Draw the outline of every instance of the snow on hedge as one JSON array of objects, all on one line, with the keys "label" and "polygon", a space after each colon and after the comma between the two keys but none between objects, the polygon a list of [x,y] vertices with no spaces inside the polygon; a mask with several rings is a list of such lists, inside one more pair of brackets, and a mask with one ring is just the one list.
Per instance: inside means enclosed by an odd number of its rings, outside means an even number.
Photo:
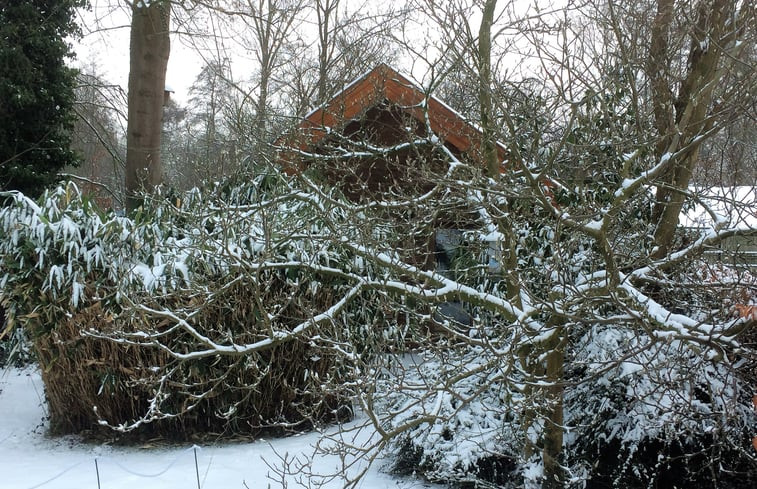
[{"label": "snow on hedge", "polygon": [[[696,453],[706,452],[721,462],[723,471],[748,459],[741,442],[757,432],[757,419],[750,404],[752,390],[737,371],[745,361],[713,363],[678,340],[663,342],[625,326],[611,324],[577,328],[571,342],[564,400],[564,462],[571,487],[581,487],[592,477],[611,477],[618,488],[637,480],[641,485],[652,484],[678,446],[689,450],[693,463],[686,468],[692,475],[707,468],[697,465]],[[385,430],[403,432],[393,443],[396,471],[422,473],[433,481],[492,483],[515,488],[524,482],[540,488],[540,464],[522,459],[522,421],[529,404],[522,392],[521,376],[512,369],[512,357],[495,353],[495,348],[465,347],[460,350],[426,352],[406,359],[399,368],[402,374],[387,376],[379,391],[387,394],[380,403]],[[495,342],[497,351],[508,351],[506,342]],[[652,449],[655,464],[647,458]]]},{"label": "snow on hedge", "polygon": [[[128,292],[161,293],[189,288],[199,277],[225,274],[242,264],[268,256],[297,263],[322,264],[345,261],[357,270],[365,265],[330,246],[333,240],[318,213],[322,212],[310,200],[293,198],[291,193],[277,204],[275,194],[268,203],[258,195],[258,203],[238,205],[241,195],[231,195],[225,200],[215,192],[190,191],[175,202],[155,199],[132,218],[102,212],[86,197],[82,196],[73,182],[48,192],[36,202],[19,193],[9,193],[13,202],[0,210],[0,256],[4,264],[0,279],[0,287],[7,294],[16,293],[28,283],[38,284],[40,292],[65,309],[70,305],[74,310],[86,301],[100,300],[104,291],[98,285],[116,286],[116,301]],[[340,216],[327,216],[334,221]],[[234,189],[238,194],[245,189]]]}]

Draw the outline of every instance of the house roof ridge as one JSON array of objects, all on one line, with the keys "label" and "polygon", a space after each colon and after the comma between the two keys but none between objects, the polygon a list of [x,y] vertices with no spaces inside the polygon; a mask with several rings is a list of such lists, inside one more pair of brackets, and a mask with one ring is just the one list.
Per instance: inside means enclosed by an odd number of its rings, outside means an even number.
[{"label": "house roof ridge", "polygon": [[381,63],[370,70],[368,70],[351,81],[336,93],[315,107],[302,117],[303,120],[307,119],[320,110],[326,108],[327,105],[336,98],[343,94],[351,88],[361,82],[375,71],[379,67],[382,65],[389,66],[384,63]]},{"label": "house roof ridge", "polygon": [[[308,134],[306,144],[313,144],[345,122],[352,119],[365,110],[380,103],[384,100],[406,111],[417,120],[430,123],[434,132],[464,153],[482,144],[476,141],[483,133],[480,126],[436,96],[406,75],[385,62],[381,62],[370,70],[357,77],[300,119],[298,130]],[[501,141],[496,142],[500,159],[506,160],[507,148]]]}]

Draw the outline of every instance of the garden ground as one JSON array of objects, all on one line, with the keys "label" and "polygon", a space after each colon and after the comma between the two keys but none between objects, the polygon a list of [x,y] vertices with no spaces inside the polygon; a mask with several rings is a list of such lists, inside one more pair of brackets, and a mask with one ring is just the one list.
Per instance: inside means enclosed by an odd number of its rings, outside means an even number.
[{"label": "garden ground", "polygon": [[[162,446],[158,444],[145,444],[131,447],[115,446],[105,443],[84,443],[76,437],[49,438],[46,434],[46,405],[44,400],[43,385],[38,372],[34,368],[0,370],[0,487],[11,489],[96,489],[132,489],[191,488],[212,489],[302,487],[319,487],[320,480],[292,476],[282,482],[271,468],[281,464],[281,456],[306,458],[312,455],[314,446],[323,435],[318,433],[309,433],[285,438],[244,443],[225,443],[197,446]],[[377,461],[357,487],[363,489],[416,489],[433,487],[420,481],[396,478],[381,471],[382,462]],[[313,460],[312,471],[327,474],[334,471],[341,461],[335,456],[318,455]],[[326,481],[324,488],[340,488],[344,482],[340,480]],[[366,431],[360,436],[367,437],[371,434]]]}]

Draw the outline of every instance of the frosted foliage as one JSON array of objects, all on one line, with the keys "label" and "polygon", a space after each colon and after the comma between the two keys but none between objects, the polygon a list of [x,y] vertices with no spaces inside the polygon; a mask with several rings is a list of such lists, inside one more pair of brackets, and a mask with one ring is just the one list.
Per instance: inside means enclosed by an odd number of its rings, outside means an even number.
[{"label": "frosted foliage", "polygon": [[[576,456],[590,461],[609,446],[619,446],[620,466],[616,476],[621,478],[623,461],[631,457],[645,445],[660,443],[664,446],[673,443],[696,446],[703,436],[712,436],[715,440],[736,439],[757,429],[757,420],[748,405],[734,400],[750,398],[751,392],[727,362],[714,363],[706,360],[704,351],[698,355],[679,341],[659,342],[625,328],[609,326],[595,326],[576,342],[571,374],[594,380],[566,391],[565,421],[568,428],[567,445]],[[626,356],[619,361],[619,352],[625,352]]]},{"label": "frosted foliage", "polygon": [[[235,211],[226,207],[207,206],[206,197],[197,191],[188,192],[181,200],[181,209],[166,201],[150,211],[148,220],[140,215],[133,219],[102,213],[81,196],[77,187],[70,183],[45,194],[39,204],[20,194],[14,194],[14,203],[0,210],[0,255],[17,269],[6,268],[0,276],[0,283],[9,290],[30,281],[30,277],[37,276],[42,285],[40,292],[50,297],[52,301],[72,305],[74,309],[87,302],[101,299],[106,290],[99,290],[100,285],[118,286],[117,298],[127,293],[166,293],[191,287],[197,278],[223,274],[247,260],[258,260],[267,252],[293,262],[319,263],[324,265],[341,260],[339,252],[333,250],[323,241],[314,240],[324,227],[307,201],[291,200],[278,206],[276,223],[285,239],[276,240],[274,250],[266,247],[266,225],[270,226],[270,219],[261,213],[245,209]],[[195,211],[199,206],[204,206],[204,216],[187,229],[182,213]],[[365,268],[361,262],[351,259],[356,269]],[[308,235],[295,235],[302,229],[308,230]]]},{"label": "frosted foliage", "polygon": [[[477,480],[475,474],[486,459],[507,463],[517,459],[519,450],[519,428],[517,412],[521,397],[510,390],[496,359],[482,349],[473,349],[450,356],[429,353],[405,361],[401,377],[388,376],[380,387],[380,391],[389,393],[382,401],[379,409],[385,418],[386,429],[393,429],[417,419],[429,419],[434,420],[411,429],[394,442],[394,450],[399,458],[398,469],[407,470],[401,466],[406,463],[432,480],[447,481]],[[457,382],[448,382],[452,378],[458,378]],[[404,461],[409,456],[414,459]]]},{"label": "frosted foliage", "polygon": [[15,195],[13,204],[0,210],[0,232],[12,239],[0,239],[0,256],[4,255],[18,264],[19,270],[3,273],[2,280],[9,288],[39,275],[44,277],[40,291],[54,301],[68,301],[75,309],[85,301],[99,299],[98,284],[109,283],[121,284],[125,287],[140,286],[147,292],[177,288],[186,283],[188,276],[186,263],[192,258],[179,241],[167,236],[160,220],[138,227],[129,219],[100,213],[81,197],[74,183],[45,194],[41,206],[20,194]]},{"label": "frosted foliage", "polygon": [[[608,413],[612,403],[618,401],[612,395],[618,395],[626,406],[625,412],[607,421],[611,429],[605,436],[607,440],[616,439],[625,444],[637,443],[646,438],[653,438],[664,435],[666,429],[688,423],[685,428],[708,431],[715,428],[706,424],[720,421],[712,419],[713,414],[742,417],[746,414],[744,406],[732,405],[730,400],[740,397],[739,384],[732,371],[720,364],[702,361],[677,341],[646,343],[644,338],[626,330],[613,328],[596,329],[585,336],[576,348],[575,368],[586,366],[586,375],[597,375],[596,386],[607,393],[601,396],[592,395],[590,403],[579,403],[570,411],[578,425],[589,414],[595,416]],[[637,351],[616,366],[618,351]],[[587,393],[577,390],[569,399],[588,398]],[[662,382],[676,389],[660,389]]]},{"label": "frosted foliage", "polygon": [[[318,199],[296,191],[284,178],[263,176],[237,189],[213,187],[184,194],[172,201],[158,196],[128,218],[100,212],[70,184],[47,194],[36,203],[19,194],[13,194],[14,203],[0,211],[0,256],[2,262],[0,302],[6,309],[9,324],[23,327],[33,339],[46,340],[66,327],[72,336],[81,335],[84,341],[128,343],[144,353],[161,341],[163,351],[177,359],[178,369],[145,353],[152,366],[123,381],[124,399],[144,398],[144,411],[97,411],[89,421],[123,432],[151,428],[151,424],[180,416],[201,418],[203,430],[213,423],[225,430],[241,416],[262,418],[258,423],[300,426],[301,419],[335,419],[337,399],[347,398],[353,371],[347,367],[396,330],[389,326],[376,334],[374,307],[381,299],[341,278],[357,272],[375,273],[375,264],[362,262],[334,236],[334,229],[325,224],[341,222],[339,238],[353,239],[359,229],[348,224],[340,210],[321,206]],[[219,385],[215,376],[191,378],[210,356],[219,375],[230,379]],[[286,356],[270,354],[279,350],[308,352],[301,360],[302,369]],[[129,388],[150,384],[150,393],[131,395]],[[274,389],[267,386],[283,370],[288,376]],[[183,433],[192,433],[189,420],[182,424]],[[371,232],[381,239],[382,228],[379,224]],[[280,401],[263,396],[283,393]],[[211,396],[214,406],[199,405]],[[97,320],[81,320],[96,312]],[[346,418],[349,406],[337,415]],[[122,357],[107,361],[122,363]]]},{"label": "frosted foliage", "polygon": [[[388,201],[358,207],[319,187],[271,174],[242,187],[191,191],[173,203],[159,198],[132,219],[98,212],[70,185],[56,189],[36,203],[16,193],[12,204],[0,211],[0,282],[5,298],[13,296],[11,317],[28,317],[38,301],[57,314],[41,322],[47,324],[100,300],[126,308],[176,293],[192,296],[199,305],[219,298],[227,287],[247,278],[264,289],[275,278],[289,287],[283,301],[325,299],[296,324],[276,323],[287,314],[276,300],[260,307],[262,321],[271,321],[272,328],[242,344],[220,328],[213,337],[191,325],[192,310],[141,308],[191,336],[197,342],[164,349],[181,362],[228,355],[252,354],[295,338],[328,345],[318,352],[339,358],[350,380],[338,386],[361,405],[377,429],[384,429],[397,457],[396,468],[446,482],[486,479],[500,485],[537,486],[548,468],[538,448],[526,460],[524,446],[544,447],[546,415],[556,406],[564,416],[561,459],[568,486],[578,487],[595,477],[654,483],[660,461],[650,460],[648,452],[682,445],[695,454],[709,441],[718,451],[709,461],[751,460],[737,441],[757,433],[745,371],[749,370],[738,333],[747,320],[734,317],[729,307],[754,304],[752,275],[705,266],[692,258],[716,231],[712,230],[669,258],[703,268],[680,272],[639,259],[649,251],[636,245],[646,226],[627,227],[622,220],[610,226],[605,218],[574,218],[569,204],[550,215],[524,208],[506,237],[487,210],[503,208],[500,196],[471,189],[459,193],[460,209],[476,211],[481,227],[453,234],[460,243],[444,271],[421,268],[403,258],[395,245],[397,226],[370,213],[378,207],[405,207]],[[374,350],[367,355],[353,339],[385,336],[381,354],[405,347],[391,342],[400,316],[405,330],[425,351],[421,356],[399,357],[395,363],[376,368]],[[520,270],[517,301],[506,295],[504,239],[513,240],[512,264]],[[161,333],[140,332],[107,338],[146,345],[163,340]],[[555,377],[541,369],[555,350],[566,357]],[[618,259],[616,270],[607,270],[597,242]],[[457,325],[434,312],[445,307],[461,311]],[[612,474],[601,473],[600,458],[611,458]],[[636,208],[627,205],[623,219],[638,220]],[[413,202],[419,211],[430,204],[424,195]],[[558,401],[548,395],[553,387],[564,389]],[[424,328],[431,322],[441,333],[428,336]],[[644,191],[638,208],[648,207]],[[328,323],[328,333],[316,327]]]},{"label": "frosted foliage", "polygon": [[[624,480],[623,470],[635,470],[630,460],[641,447],[658,442],[663,446],[673,443],[697,445],[704,434],[718,440],[737,440],[757,430],[757,419],[748,404],[733,401],[750,397],[751,392],[736,375],[732,365],[709,362],[678,341],[658,342],[624,327],[595,326],[576,338],[564,401],[565,431],[564,447],[570,487],[582,487],[595,469],[591,467],[602,453],[616,453],[617,478]],[[397,470],[423,473],[433,481],[476,481],[482,468],[496,464],[505,473],[494,477],[501,484],[524,484],[539,487],[542,468],[538,460],[522,461],[522,414],[529,404],[520,391],[523,386],[517,373],[508,375],[508,357],[493,354],[493,350],[471,348],[461,352],[434,355],[429,353],[404,362],[401,376],[388,376],[380,390],[389,393],[381,405],[387,431],[405,425],[414,420],[428,420],[406,431],[393,445],[398,458]],[[506,344],[497,344],[501,352],[506,350]],[[485,478],[492,480],[491,472]]]}]

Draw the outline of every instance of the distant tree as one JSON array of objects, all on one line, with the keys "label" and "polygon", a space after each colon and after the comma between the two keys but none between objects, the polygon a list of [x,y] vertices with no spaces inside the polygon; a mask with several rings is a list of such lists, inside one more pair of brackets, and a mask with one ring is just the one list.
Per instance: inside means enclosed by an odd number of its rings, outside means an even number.
[{"label": "distant tree", "polygon": [[229,138],[224,112],[230,104],[229,98],[232,87],[227,82],[229,74],[229,60],[209,61],[197,76],[189,91],[190,99],[185,107],[172,100],[168,101],[164,112],[163,163],[172,188],[177,189],[187,189],[206,181],[222,179],[225,175],[229,175],[236,167],[230,163],[230,155],[233,145]]},{"label": "distant tree", "polygon": [[271,121],[270,107],[275,88],[275,73],[284,62],[281,55],[282,48],[287,44],[292,33],[297,27],[297,15],[303,8],[303,0],[247,0],[241,9],[244,13],[240,18],[249,36],[246,40],[248,45],[252,47],[255,53],[259,71],[255,85],[256,96],[249,92],[247,96],[254,101],[253,142],[253,153],[258,161],[266,158],[266,149]]},{"label": "distant tree", "polygon": [[390,6],[364,3],[359,6],[340,0],[317,0],[309,4],[310,21],[316,22],[317,38],[302,36],[285,48],[292,52],[286,54],[298,61],[282,65],[283,96],[285,113],[299,118],[332,97],[353,80],[371,70],[381,63],[394,64],[399,58],[399,46],[395,41],[393,32],[404,20],[402,9],[394,10]]},{"label": "distant tree", "polygon": [[396,57],[396,46],[390,42],[389,30],[396,26],[400,21],[401,14],[385,7],[373,13],[366,4],[348,11],[346,3],[341,0],[318,0],[313,3],[318,28],[317,51],[317,72],[315,105],[322,103],[339,91],[350,81],[372,69],[380,63],[392,63]]},{"label": "distant tree", "polygon": [[18,190],[30,196],[36,196],[57,179],[57,172],[65,166],[78,164],[78,158],[71,148],[71,133],[74,123],[74,88],[76,81],[76,70],[66,66],[65,59],[72,56],[71,47],[67,40],[79,32],[73,20],[75,8],[86,6],[87,0],[38,0],[22,1],[0,0],[0,74],[0,175],[0,190]]},{"label": "distant tree", "polygon": [[[290,77],[282,75],[282,67],[298,63],[301,56],[291,45],[302,21],[301,15],[305,2],[301,0],[234,0],[227,3],[203,4],[208,17],[198,14],[194,22],[202,19],[200,30],[210,29],[204,36],[196,36],[189,40],[204,52],[216,52],[215,59],[206,59],[206,66],[197,78],[192,88],[189,112],[196,116],[188,121],[202,128],[202,135],[193,127],[195,138],[200,138],[208,144],[215,145],[214,138],[223,136],[235,141],[230,149],[236,155],[239,148],[250,157],[246,163],[267,160],[269,140],[276,130],[282,80]],[[233,61],[245,56],[254,68],[241,77],[235,75],[232,70]],[[237,165],[227,166],[221,172],[236,171]],[[227,131],[225,135],[218,131],[223,124]],[[204,163],[215,164],[209,160]]]},{"label": "distant tree", "polygon": [[82,157],[81,165],[77,168],[67,167],[62,170],[65,177],[78,180],[82,189],[98,196],[102,205],[123,207],[123,175],[125,155],[121,136],[126,131],[122,123],[125,119],[122,108],[125,108],[125,92],[118,86],[107,83],[99,73],[96,64],[90,64],[82,67],[77,79],[74,110],[76,119],[72,135],[72,146]]}]

